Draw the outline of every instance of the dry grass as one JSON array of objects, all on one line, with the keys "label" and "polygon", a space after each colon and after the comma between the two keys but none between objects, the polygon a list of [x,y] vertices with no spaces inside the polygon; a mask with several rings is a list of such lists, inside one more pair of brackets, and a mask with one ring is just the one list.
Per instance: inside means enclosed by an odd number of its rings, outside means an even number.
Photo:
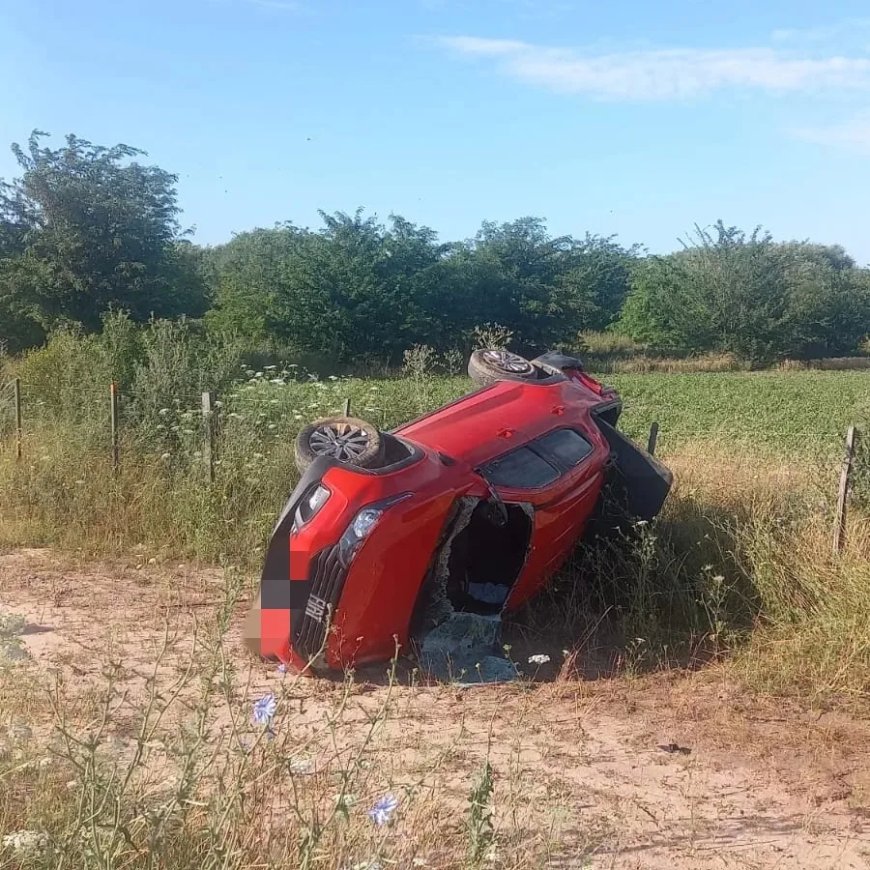
[{"label": "dry grass", "polygon": [[[671,356],[634,341],[627,336],[606,332],[581,332],[577,340],[577,350],[591,369],[603,373],[690,373],[748,371],[753,367],[749,363],[728,352],[709,352],[677,356]],[[803,360],[784,360],[772,366],[772,370],[783,371],[827,370],[831,371],[864,370],[870,369],[870,353],[860,356]]]},{"label": "dry grass", "polygon": [[[814,729],[799,710],[753,702],[721,665],[706,676],[678,670],[661,681],[626,670],[623,677],[593,683],[568,673],[561,680],[468,690],[425,684],[410,670],[390,667],[329,681],[299,680],[250,663],[239,649],[238,612],[227,605],[239,592],[232,574],[210,588],[227,596],[193,628],[193,610],[156,611],[153,594],[178,596],[178,588],[162,590],[160,571],[129,612],[110,619],[105,603],[117,590],[109,565],[95,567],[91,590],[71,591],[63,610],[90,608],[92,628],[126,632],[102,653],[68,651],[11,673],[0,674],[4,751],[0,766],[0,833],[33,831],[45,836],[44,849],[29,856],[10,847],[0,852],[4,867],[313,868],[389,867],[472,868],[610,867],[693,868],[706,866],[697,856],[714,852],[728,866],[767,866],[784,856],[793,867],[835,866],[868,841],[848,825],[867,804],[860,758],[870,735],[836,726]],[[251,722],[252,703],[271,691],[278,702],[269,733]],[[22,581],[67,573],[44,555],[31,554]],[[373,804],[389,793],[399,802],[390,824],[379,828],[367,815]],[[15,574],[6,573],[4,600],[14,599]],[[659,749],[672,743],[691,751],[671,756]],[[856,816],[842,814],[842,794],[848,795]],[[774,732],[757,722],[788,722]],[[833,733],[839,738],[833,750],[825,746]],[[20,706],[32,694],[40,705]],[[764,771],[775,769],[775,788]]]},{"label": "dry grass", "polygon": [[642,354],[625,357],[606,357],[590,356],[586,364],[593,370],[604,373],[644,374],[653,372],[670,374],[703,372],[704,373],[748,371],[751,366],[730,353],[711,353],[685,357],[670,357]]},{"label": "dry grass", "polygon": [[[0,861],[13,868],[247,868],[504,867],[523,870],[578,860],[629,868],[635,849],[644,848],[651,867],[691,867],[695,848],[730,849],[720,821],[734,811],[732,798],[716,804],[724,769],[734,770],[730,793],[752,794],[767,787],[723,755],[719,768],[674,761],[666,786],[635,763],[637,747],[679,744],[688,725],[709,720],[720,744],[729,739],[721,724],[751,691],[795,697],[815,707],[867,710],[870,697],[870,525],[856,508],[851,514],[847,550],[833,558],[830,547],[837,450],[784,454],[751,438],[713,437],[724,428],[701,415],[698,383],[684,376],[693,434],[662,442],[678,482],[661,518],[628,540],[583,546],[550,591],[507,624],[505,640],[522,669],[532,653],[551,657],[521,685],[466,695],[449,686],[426,686],[411,662],[334,682],[298,683],[240,657],[236,600],[249,596],[269,528],[293,484],[292,425],[337,407],[345,397],[388,426],[456,395],[466,382],[419,373],[405,380],[273,384],[263,375],[225,398],[218,479],[209,485],[200,457],[196,413],[179,405],[158,410],[161,431],[127,430],[119,472],[112,474],[102,421],[36,417],[26,437],[24,462],[16,462],[8,439],[0,449],[0,547],[51,546],[78,553],[79,567],[57,573],[35,564],[17,600],[5,576],[0,601],[61,619],[79,613],[77,642],[53,655],[50,673],[26,664],[0,670],[0,832],[35,831],[46,839],[31,855],[7,845]],[[789,795],[764,793],[779,807],[766,822],[747,804],[752,841],[770,839],[799,867],[832,866],[842,852],[815,854],[800,832],[824,823]],[[711,675],[690,707],[655,725],[656,737],[641,728],[650,673]],[[155,582],[148,573],[189,558],[234,566],[218,584],[186,569]],[[269,691],[276,694],[275,738],[250,723],[251,703]],[[365,811],[387,793],[400,801],[392,824],[379,828]],[[771,374],[756,377],[810,380],[826,396],[831,375]],[[117,560],[96,577],[86,563],[97,554]],[[673,389],[651,399],[657,411],[677,402]],[[752,375],[732,375],[745,401]],[[704,380],[704,395],[721,414],[713,383]],[[741,721],[743,742],[758,738],[753,724]],[[852,785],[859,809],[870,779]],[[594,759],[626,758],[615,773]],[[617,715],[600,712],[611,696],[619,698]],[[793,771],[798,795],[811,787]],[[746,427],[761,425],[751,414],[742,414]],[[861,769],[850,755],[842,769]]]},{"label": "dry grass", "polygon": [[[586,359],[588,366],[596,371],[604,373],[644,374],[653,372],[674,374],[679,373],[704,373],[750,371],[753,366],[730,353],[707,353],[684,357],[668,357],[640,352],[629,356],[614,356],[589,354]],[[855,357],[829,358],[810,360],[784,360],[772,366],[772,370],[785,372],[818,370],[827,371],[862,371],[870,369],[870,357]]]},{"label": "dry grass", "polygon": [[870,356],[858,356],[856,357],[835,357],[812,360],[786,360],[778,364],[777,369],[785,371],[818,370],[843,371],[852,370],[865,370],[870,369]]},{"label": "dry grass", "polygon": [[[28,665],[0,671],[0,726],[7,728],[0,760],[0,832],[34,831],[44,835],[42,850],[0,852],[5,867],[248,868],[500,867],[528,870],[571,860],[628,868],[641,842],[651,867],[692,867],[697,848],[747,855],[747,844],[770,841],[798,867],[830,866],[847,847],[838,839],[835,852],[813,852],[798,830],[827,831],[831,819],[801,809],[800,797],[766,791],[768,823],[747,803],[747,842],[720,829],[739,795],[770,788],[745,766],[728,762],[737,735],[784,766],[790,752],[802,760],[781,773],[800,796],[811,781],[820,802],[835,799],[838,779],[822,790],[808,748],[761,742],[753,711],[735,720],[735,698],[746,704],[746,688],[865,706],[870,685],[870,525],[853,516],[847,552],[835,560],[830,553],[830,479],[819,470],[787,460],[760,459],[711,442],[668,455],[679,481],[662,519],[618,549],[587,547],[564,573],[556,591],[521,614],[506,630],[512,656],[522,665],[532,652],[551,655],[534,682],[464,694],[449,686],[430,686],[406,663],[330,681],[295,680],[241,657],[236,600],[250,594],[250,579],[233,570],[208,578],[166,573],[148,578],[150,549],[129,558],[125,568],[59,570],[34,553],[4,578],[4,602],[39,602],[58,619],[80,611],[92,614],[77,630],[87,649],[63,648],[49,673]],[[637,764],[637,752],[685,742],[691,724],[695,754],[670,762],[660,782],[655,763]],[[700,668],[711,676],[682,694],[662,696],[644,673],[663,670],[690,675]],[[270,691],[278,701],[271,732],[251,724],[251,704]],[[860,745],[846,742],[841,769],[856,770],[852,800],[862,807]],[[391,823],[379,828],[366,814],[371,805],[389,793],[399,801]],[[712,767],[696,756],[705,740],[723,755]],[[734,771],[727,802],[718,805],[723,766]],[[28,530],[3,516],[6,539]],[[801,718],[796,718],[791,739],[807,740]],[[763,850],[753,859],[767,867]]]}]

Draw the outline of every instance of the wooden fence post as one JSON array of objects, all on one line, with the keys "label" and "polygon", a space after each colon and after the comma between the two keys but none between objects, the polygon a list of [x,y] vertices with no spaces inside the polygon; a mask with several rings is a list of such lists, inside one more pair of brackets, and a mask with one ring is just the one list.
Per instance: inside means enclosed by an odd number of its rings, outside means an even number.
[{"label": "wooden fence post", "polygon": [[659,423],[656,421],[651,424],[648,439],[648,445],[647,450],[650,455],[654,455],[656,450],[659,427]]},{"label": "wooden fence post", "polygon": [[349,418],[350,414],[351,404],[350,398],[346,398],[344,402],[344,416]]},{"label": "wooden fence post", "polygon": [[203,446],[203,458],[206,464],[208,471],[209,481],[213,483],[215,478],[214,454],[215,426],[214,421],[215,397],[214,393],[210,391],[202,392],[202,414],[205,426],[205,436]]},{"label": "wooden fence post", "polygon": [[847,498],[849,490],[855,443],[855,425],[848,427],[845,444],[845,450],[841,470],[835,520],[833,543],[833,553],[836,555],[842,552],[845,539],[847,520]]},{"label": "wooden fence post", "polygon": [[116,382],[113,380],[110,384],[110,409],[111,431],[112,466],[115,473],[119,468],[119,425],[118,402],[118,391]]},{"label": "wooden fence post", "polygon": [[14,407],[15,417],[16,441],[16,457],[19,461],[22,457],[23,443],[22,408],[20,378],[15,378],[13,382]]}]

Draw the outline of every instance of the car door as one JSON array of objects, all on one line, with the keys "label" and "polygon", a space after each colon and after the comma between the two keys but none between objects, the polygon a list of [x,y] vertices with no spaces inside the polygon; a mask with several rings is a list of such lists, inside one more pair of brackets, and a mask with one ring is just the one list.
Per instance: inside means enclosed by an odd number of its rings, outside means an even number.
[{"label": "car door", "polygon": [[533,516],[533,527],[526,564],[511,593],[506,607],[513,610],[540,590],[564,561],[575,545],[596,505],[604,479],[606,465],[610,452],[606,441],[597,428],[565,425],[554,429],[486,464],[480,471],[505,502],[526,505]]}]

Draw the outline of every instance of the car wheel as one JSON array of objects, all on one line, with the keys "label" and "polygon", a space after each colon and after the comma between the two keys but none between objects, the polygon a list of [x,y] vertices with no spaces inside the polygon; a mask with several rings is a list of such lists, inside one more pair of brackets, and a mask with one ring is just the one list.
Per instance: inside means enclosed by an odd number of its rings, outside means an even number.
[{"label": "car wheel", "polygon": [[502,380],[519,381],[534,381],[540,377],[540,371],[534,364],[518,354],[502,349],[485,349],[473,351],[468,364],[468,373],[475,383],[485,386]]},{"label": "car wheel", "polygon": [[375,426],[361,419],[349,417],[333,417],[314,422],[301,430],[296,438],[295,451],[296,464],[300,473],[304,473],[313,461],[320,456],[328,456],[348,464],[363,468],[372,468],[382,464],[384,453],[384,440]]}]

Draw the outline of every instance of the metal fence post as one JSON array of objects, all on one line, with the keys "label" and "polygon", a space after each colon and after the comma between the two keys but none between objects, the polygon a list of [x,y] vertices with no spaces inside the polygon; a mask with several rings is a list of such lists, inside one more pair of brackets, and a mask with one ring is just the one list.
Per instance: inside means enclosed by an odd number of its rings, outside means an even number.
[{"label": "metal fence post", "polygon": [[647,450],[650,455],[654,455],[656,449],[659,430],[659,423],[656,421],[651,424],[649,433]]},{"label": "metal fence post", "polygon": [[110,408],[111,430],[112,465],[114,473],[118,471],[119,465],[119,424],[118,401],[118,391],[116,381],[110,382]]},{"label": "metal fence post", "polygon": [[848,427],[845,444],[845,450],[841,470],[835,520],[833,544],[833,553],[836,555],[842,552],[845,539],[847,522],[847,499],[853,462],[856,430],[854,424]]},{"label": "metal fence post", "polygon": [[214,441],[215,431],[214,418],[215,398],[214,393],[210,391],[202,392],[202,412],[205,428],[203,448],[203,457],[208,470],[209,481],[213,483],[215,478],[214,453]]},{"label": "metal fence post", "polygon": [[14,407],[15,417],[16,441],[16,457],[19,461],[22,457],[23,443],[22,408],[20,378],[16,377],[13,382]]}]

